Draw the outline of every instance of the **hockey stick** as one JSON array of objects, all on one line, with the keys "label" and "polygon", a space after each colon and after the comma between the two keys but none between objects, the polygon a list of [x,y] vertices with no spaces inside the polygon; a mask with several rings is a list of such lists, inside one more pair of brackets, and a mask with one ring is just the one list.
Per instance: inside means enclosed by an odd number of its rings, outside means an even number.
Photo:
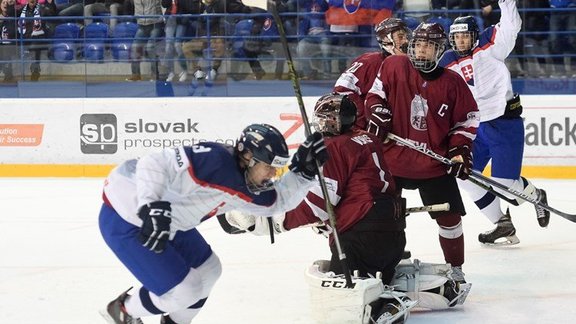
[{"label": "hockey stick", "polygon": [[[545,204],[540,201],[514,189],[506,186],[497,181],[483,175],[479,172],[473,169],[468,180],[497,196],[517,206],[518,202],[514,199],[511,199],[505,196],[494,189],[494,187],[507,192],[514,196],[558,215],[573,222],[576,222],[576,214],[571,214],[560,211]],[[387,137],[407,147],[422,153],[430,157],[447,165],[451,165],[454,163],[445,157],[436,153],[431,150],[418,146],[406,139],[400,137],[391,133]],[[511,200],[515,202],[515,204],[511,202]]]},{"label": "hockey stick", "polygon": [[[293,61],[288,44],[287,38],[283,24],[278,12],[275,2],[269,0],[268,4],[271,9],[272,14],[278,29],[279,35],[286,57],[286,62],[288,66],[290,77],[298,103],[303,122],[305,129],[305,133],[307,137],[312,133],[310,125],[303,100],[298,76],[297,76]],[[336,248],[346,281],[346,288],[353,288],[354,286],[349,268],[346,261],[346,257],[342,249],[337,231],[336,230],[336,220],[334,210],[330,201],[325,179],[321,170],[320,164],[316,160],[316,168],[320,185],[324,199],[326,203],[326,211],[329,216],[329,222],[333,229],[333,235]]]},{"label": "hockey stick", "polygon": [[406,208],[406,214],[416,213],[421,212],[430,212],[447,211],[451,208],[449,203],[442,203],[444,204],[424,205],[426,206],[414,207]]}]

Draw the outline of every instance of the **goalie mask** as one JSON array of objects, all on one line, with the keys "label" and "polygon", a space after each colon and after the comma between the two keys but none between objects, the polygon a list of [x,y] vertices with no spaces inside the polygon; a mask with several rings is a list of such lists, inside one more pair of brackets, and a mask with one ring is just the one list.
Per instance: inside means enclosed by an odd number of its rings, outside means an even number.
[{"label": "goalie mask", "polygon": [[401,19],[395,18],[387,18],[374,27],[377,41],[385,56],[386,55],[397,55],[402,53],[407,54],[408,43],[411,36],[411,31]]},{"label": "goalie mask", "polygon": [[458,55],[463,57],[470,55],[472,51],[478,44],[479,28],[474,17],[470,16],[456,18],[450,27],[449,38],[449,42],[452,48]]},{"label": "goalie mask", "polygon": [[313,123],[315,130],[321,133],[325,136],[335,136],[347,132],[353,125],[356,119],[357,110],[355,105],[346,95],[342,95],[335,93],[331,93],[323,96],[318,100],[314,108]]},{"label": "goalie mask", "polygon": [[408,56],[413,66],[418,70],[425,73],[431,72],[437,67],[438,63],[444,52],[446,47],[446,35],[441,25],[437,23],[422,23],[413,31],[413,38],[410,40],[408,48]]},{"label": "goalie mask", "polygon": [[[273,189],[274,185],[274,179],[266,179],[260,183],[253,180],[254,175],[252,174],[254,166],[258,163],[263,163],[272,168],[278,169],[283,169],[288,163],[290,157],[288,147],[282,134],[273,126],[266,124],[251,124],[242,131],[241,135],[236,144],[236,150],[241,159],[244,158],[245,153],[251,152],[251,158],[247,161],[247,165],[244,173],[247,186],[252,193],[258,193]],[[279,170],[275,174],[280,174]]]}]

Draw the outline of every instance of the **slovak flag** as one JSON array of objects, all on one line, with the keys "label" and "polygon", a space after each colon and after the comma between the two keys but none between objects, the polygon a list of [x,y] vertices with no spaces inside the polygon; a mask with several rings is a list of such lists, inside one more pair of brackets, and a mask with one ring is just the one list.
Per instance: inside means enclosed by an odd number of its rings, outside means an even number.
[{"label": "slovak flag", "polygon": [[329,8],[326,13],[326,20],[329,25],[375,25],[383,20],[392,16],[392,11],[395,4],[395,0],[328,0]]}]

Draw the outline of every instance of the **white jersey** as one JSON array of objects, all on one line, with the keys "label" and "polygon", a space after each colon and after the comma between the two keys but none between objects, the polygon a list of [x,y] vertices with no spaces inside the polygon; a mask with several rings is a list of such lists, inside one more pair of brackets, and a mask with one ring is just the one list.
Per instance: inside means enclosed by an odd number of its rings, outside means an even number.
[{"label": "white jersey", "polygon": [[138,160],[129,160],[116,167],[106,180],[104,190],[104,201],[115,209],[120,216],[129,223],[140,227],[143,221],[136,215],[139,207],[151,202],[161,200],[170,202],[172,209],[171,238],[178,229],[184,231],[194,228],[203,221],[213,216],[234,210],[260,216],[270,216],[293,209],[302,201],[309,189],[315,182],[289,171],[275,184],[275,190],[254,194],[247,189],[243,171],[238,166],[237,162],[230,149],[218,143],[204,143],[191,147],[179,147],[175,149],[168,149],[148,155]]},{"label": "white jersey", "polygon": [[471,55],[462,57],[452,50],[446,51],[439,64],[456,72],[466,81],[478,105],[482,122],[493,120],[503,115],[508,100],[513,98],[513,92],[510,73],[505,64],[505,60],[513,49],[515,45],[517,36],[521,28],[522,21],[517,9],[515,0],[500,0],[499,4],[501,11],[501,18],[499,24],[487,28],[479,35],[478,42]]}]

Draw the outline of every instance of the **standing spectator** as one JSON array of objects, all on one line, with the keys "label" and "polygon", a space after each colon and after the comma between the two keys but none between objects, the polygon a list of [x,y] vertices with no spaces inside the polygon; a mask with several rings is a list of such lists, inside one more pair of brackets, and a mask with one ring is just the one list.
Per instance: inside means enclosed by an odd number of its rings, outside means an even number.
[{"label": "standing spectator", "polygon": [[131,50],[131,66],[132,76],[127,79],[127,81],[138,81],[142,80],[140,65],[141,59],[143,56],[148,59],[151,65],[151,79],[155,79],[158,74],[158,63],[155,43],[159,41],[163,31],[163,20],[162,15],[161,0],[133,0],[134,6],[134,14],[137,19],[138,29],[134,38]]},{"label": "standing spectator", "polygon": [[[550,14],[550,52],[557,55],[566,54],[574,54],[576,50],[576,11],[569,11],[571,12],[553,10]],[[576,65],[576,58],[572,57],[555,57],[554,59],[555,71],[554,76],[567,77],[571,64]],[[574,8],[576,7],[576,0],[549,0],[551,8],[559,9]],[[571,33],[567,35],[559,35],[563,31],[571,31]]]},{"label": "standing spectator", "polygon": [[[326,22],[325,17],[325,13],[328,8],[328,5],[325,0],[312,0],[304,4],[307,6],[301,11],[305,13],[299,21],[297,53],[299,59],[298,61],[301,67],[302,79],[315,79],[320,75],[325,74],[327,77],[331,72],[331,62],[330,55],[332,38],[329,35],[329,27]],[[320,54],[320,60],[321,74],[317,68],[312,68],[312,60],[317,58],[316,54]]]},{"label": "standing spectator", "polygon": [[162,0],[162,5],[165,9],[165,48],[164,65],[167,69],[168,75],[166,81],[171,83],[175,77],[174,68],[176,62],[180,67],[180,72],[178,75],[178,82],[185,82],[188,76],[186,58],[182,49],[182,43],[190,24],[190,18],[181,16],[180,15],[197,13],[197,9],[200,5],[198,0]]},{"label": "standing spectator", "polygon": [[[442,57],[441,65],[459,74],[471,90],[479,107],[481,120],[473,148],[473,169],[481,173],[491,160],[491,175],[501,183],[537,200],[547,203],[546,191],[537,188],[525,178],[521,176],[524,142],[524,127],[520,97],[513,92],[510,73],[506,67],[505,60],[514,46],[517,35],[521,28],[522,22],[514,0],[500,0],[501,20],[497,25],[489,27],[480,34],[474,18],[470,16],[457,18],[450,29],[450,43],[453,48]],[[460,186],[467,191],[479,209],[492,223],[496,224],[496,228],[478,236],[478,240],[484,244],[494,244],[501,243],[514,244],[519,243],[508,209],[505,214],[501,209],[500,198],[468,181],[460,182]],[[544,228],[548,225],[550,212],[536,205],[536,214],[539,225]],[[518,204],[525,201],[517,198]]]},{"label": "standing spectator", "polygon": [[18,31],[24,42],[24,46],[34,56],[30,68],[31,74],[30,81],[38,81],[40,77],[41,67],[40,68],[41,50],[47,50],[47,44],[44,40],[50,37],[50,31],[42,17],[49,16],[54,16],[56,12],[56,7],[53,0],[46,0],[45,6],[38,4],[38,0],[28,0],[27,5],[22,8],[19,14],[20,19],[18,21]]},{"label": "standing spectator", "polygon": [[13,73],[12,62],[16,52],[16,23],[15,0],[1,0],[0,5],[0,26],[1,30],[0,39],[0,62],[2,71],[4,75],[4,82],[13,82],[15,81]]},{"label": "standing spectator", "polygon": [[387,18],[381,22],[374,28],[380,51],[365,53],[356,58],[345,72],[341,74],[334,86],[334,91],[341,94],[346,94],[350,100],[352,100],[358,108],[357,114],[356,125],[361,129],[365,129],[367,125],[366,114],[364,104],[367,95],[375,79],[382,61],[391,55],[405,55],[407,50],[408,42],[411,36],[411,32],[405,23],[401,20],[397,18]]},{"label": "standing spectator", "polygon": [[471,168],[471,147],[478,124],[478,110],[472,94],[465,83],[459,75],[437,65],[446,47],[446,34],[439,23],[422,23],[413,31],[413,37],[408,46],[408,57],[399,55],[388,57],[382,64],[373,86],[366,98],[366,109],[371,112],[367,130],[385,140],[390,132],[449,158],[456,163],[449,167],[419,152],[391,141],[385,144],[385,156],[392,157],[386,160],[394,177],[398,188],[411,190],[418,189],[424,205],[428,205],[448,202],[451,210],[442,212],[431,212],[430,216],[435,220],[439,227],[439,240],[446,262],[452,265],[453,277],[456,281],[465,282],[462,266],[465,258],[464,239],[461,217],[466,213],[455,177],[467,179]]}]

